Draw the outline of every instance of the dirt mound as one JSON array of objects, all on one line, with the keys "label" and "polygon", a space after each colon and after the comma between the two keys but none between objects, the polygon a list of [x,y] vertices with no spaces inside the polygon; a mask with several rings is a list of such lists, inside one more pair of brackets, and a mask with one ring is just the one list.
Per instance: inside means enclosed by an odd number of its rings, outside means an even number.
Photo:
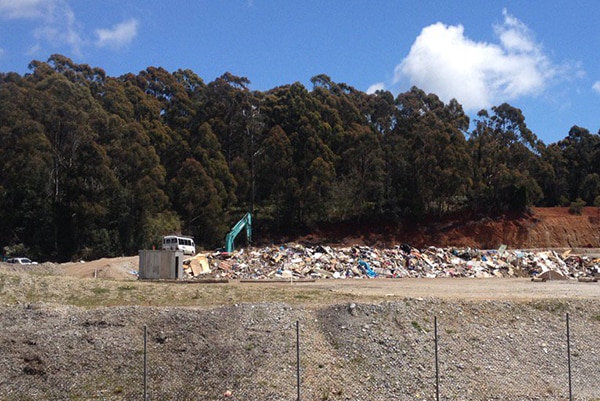
[{"label": "dirt mound", "polygon": [[139,262],[137,256],[132,256],[128,257],[107,258],[86,262],[65,263],[60,265],[65,275],[81,278],[103,278],[121,280],[136,280]]}]

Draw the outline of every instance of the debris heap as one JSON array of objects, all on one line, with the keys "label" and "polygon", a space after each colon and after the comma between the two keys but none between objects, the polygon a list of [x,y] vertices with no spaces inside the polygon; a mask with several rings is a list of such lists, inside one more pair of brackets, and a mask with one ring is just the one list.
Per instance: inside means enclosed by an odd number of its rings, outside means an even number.
[{"label": "debris heap", "polygon": [[288,280],[329,278],[334,279],[363,278],[404,278],[471,277],[475,278],[498,277],[531,277],[557,279],[592,277],[600,271],[600,260],[589,256],[573,255],[568,251],[561,253],[551,250],[537,251],[507,250],[505,245],[493,250],[482,250],[467,248],[443,248],[429,247],[425,249],[419,249],[403,244],[391,248],[381,249],[364,246],[357,246],[337,248],[326,246],[316,246],[312,247],[294,243],[284,245],[259,248],[242,249],[229,254],[218,252],[200,255],[203,268],[194,268],[194,261],[188,261],[186,272],[190,277],[205,277],[210,274],[215,277],[233,279],[271,279]]}]

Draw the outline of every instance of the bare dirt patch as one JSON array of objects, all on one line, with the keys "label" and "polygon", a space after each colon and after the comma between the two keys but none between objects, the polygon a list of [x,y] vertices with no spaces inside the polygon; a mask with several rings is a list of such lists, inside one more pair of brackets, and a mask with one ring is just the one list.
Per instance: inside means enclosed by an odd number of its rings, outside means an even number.
[{"label": "bare dirt patch", "polygon": [[600,247],[600,228],[599,209],[595,207],[585,207],[581,215],[570,214],[567,207],[554,207],[550,208],[532,208],[530,212],[522,213],[513,213],[497,216],[485,216],[469,214],[462,214],[434,220],[411,224],[391,225],[384,222],[378,225],[348,224],[324,227],[299,239],[312,244],[366,245],[381,247],[387,247],[402,243],[407,243],[418,248],[430,246],[443,247],[470,247],[482,249],[496,249],[503,243],[514,249],[549,248],[575,248]]},{"label": "bare dirt patch", "polygon": [[128,256],[130,257],[104,258],[98,260],[77,262],[61,264],[60,266],[63,270],[65,275],[81,278],[102,278],[124,280],[137,280],[136,274],[138,270],[139,262],[139,256]]}]

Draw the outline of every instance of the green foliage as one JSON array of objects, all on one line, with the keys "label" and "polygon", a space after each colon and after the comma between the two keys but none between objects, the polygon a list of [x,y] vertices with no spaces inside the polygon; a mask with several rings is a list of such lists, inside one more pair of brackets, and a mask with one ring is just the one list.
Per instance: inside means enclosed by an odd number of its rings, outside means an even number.
[{"label": "green foliage", "polygon": [[148,237],[151,243],[150,247],[152,246],[159,250],[162,245],[162,236],[182,232],[182,226],[180,218],[175,212],[168,210],[158,213],[150,218],[148,221],[147,229]]},{"label": "green foliage", "polygon": [[174,199],[174,205],[181,211],[186,231],[193,234],[197,241],[211,246],[216,245],[216,239],[224,238],[226,231],[224,211],[217,187],[201,163],[193,158],[189,158],[184,163],[170,184]]},{"label": "green foliage", "polygon": [[140,249],[158,245],[163,234],[177,232],[192,234],[201,248],[222,245],[226,231],[247,211],[253,211],[258,233],[303,228],[344,221],[376,222],[441,216],[466,209],[493,213],[526,209],[533,205],[572,205],[574,211],[586,204],[600,204],[600,136],[574,125],[564,140],[546,147],[528,127],[520,109],[504,104],[480,112],[474,129],[469,133],[469,119],[456,99],[446,103],[416,87],[396,96],[383,90],[370,95],[322,74],[311,78],[312,91],[297,82],[263,92],[251,91],[249,79],[226,73],[207,84],[189,69],[172,73],[154,66],[138,73],[109,78],[101,68],[79,65],[62,55],[52,55],[47,62],[32,61],[30,74],[0,73],[0,219],[0,243],[11,251],[19,247],[31,257],[59,260],[133,254]]},{"label": "green foliage", "polygon": [[571,203],[568,210],[570,214],[581,215],[583,211],[583,209],[586,204],[586,202],[580,198],[579,197],[576,201],[572,202]]},{"label": "green foliage", "polygon": [[589,173],[584,179],[582,183],[580,188],[579,193],[584,201],[588,204],[593,204],[595,198],[600,195],[600,175],[597,173]]},{"label": "green foliage", "polygon": [[7,246],[3,247],[3,255],[7,257],[17,257],[25,255],[28,255],[29,251],[27,247],[22,243],[18,243],[20,244],[16,244],[9,246]]},{"label": "green foliage", "polygon": [[[584,180],[590,180],[590,174],[595,173],[600,173],[598,165],[599,160],[600,140],[600,136],[591,134],[588,130],[574,125],[570,130],[567,137],[557,143],[562,153],[564,167],[565,167],[564,173],[568,184],[568,198],[572,200],[580,198],[587,200],[591,195],[585,185],[583,185]],[[585,194],[580,192],[585,190]],[[593,197],[588,200],[593,201]]]},{"label": "green foliage", "polygon": [[479,113],[480,120],[469,138],[473,168],[472,180],[474,185],[471,197],[475,209],[495,212],[512,210],[521,211],[526,210],[529,205],[538,203],[543,197],[543,193],[535,174],[549,167],[543,163],[542,157],[544,146],[526,126],[525,119],[520,110],[505,103],[497,107],[493,107],[491,117],[485,110]]},{"label": "green foliage", "polygon": [[559,200],[559,205],[565,207],[563,206],[568,206],[570,202],[569,203],[569,199],[565,196],[563,194]]}]

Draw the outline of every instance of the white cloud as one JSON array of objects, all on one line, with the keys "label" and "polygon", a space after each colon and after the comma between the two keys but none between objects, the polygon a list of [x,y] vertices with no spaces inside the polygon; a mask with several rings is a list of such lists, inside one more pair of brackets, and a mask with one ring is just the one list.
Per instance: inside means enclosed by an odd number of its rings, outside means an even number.
[{"label": "white cloud", "polygon": [[596,92],[600,93],[600,81],[596,81],[593,85],[592,87]]},{"label": "white cloud", "polygon": [[528,52],[535,52],[537,47],[532,34],[527,26],[515,17],[509,14],[505,8],[503,11],[504,19],[504,24],[494,26],[494,31],[498,36],[504,48],[508,50]]},{"label": "white cloud", "polygon": [[[37,28],[34,32],[34,36],[39,40],[50,44],[53,46],[64,44],[68,45],[75,55],[81,55],[81,51],[86,42],[81,35],[82,29],[73,11],[67,3],[62,1],[55,1],[51,12],[43,17],[45,21],[43,25]],[[38,43],[30,48],[35,48],[42,49],[42,46]]]},{"label": "white cloud", "polygon": [[36,54],[40,53],[42,49],[41,48],[40,44],[39,43],[29,47],[25,52],[28,56],[33,56],[34,58]]},{"label": "white cloud", "polygon": [[23,19],[21,18],[30,19],[43,18],[49,11],[53,9],[56,2],[56,0],[0,0],[0,16],[7,19]]},{"label": "white cloud", "polygon": [[81,27],[72,9],[66,0],[0,0],[0,18],[9,19],[23,19],[40,20],[39,24],[34,29],[32,33],[37,42],[28,46],[27,54],[35,56],[35,52],[46,50],[44,47],[50,46],[54,48],[64,45],[68,45],[73,53],[77,55],[81,55],[81,49],[85,42],[81,35]]},{"label": "white cloud", "polygon": [[[32,33],[35,42],[27,45],[26,54],[35,57],[42,53],[48,53],[57,51],[62,52],[61,47],[66,45],[75,56],[81,56],[83,48],[93,43],[84,37],[84,30],[73,10],[70,6],[68,0],[0,0],[0,19],[30,19],[39,21]],[[130,43],[137,34],[139,22],[135,19],[131,19],[108,29],[99,29],[95,31],[97,39],[95,44],[100,47],[108,47],[117,49]]]},{"label": "white cloud", "polygon": [[120,48],[131,43],[136,36],[137,35],[139,23],[136,19],[131,19],[116,25],[111,29],[97,29],[96,34],[98,38],[96,42],[97,46],[102,47]]},{"label": "white cloud", "polygon": [[366,93],[368,94],[372,94],[379,90],[384,90],[385,88],[385,83],[381,82],[373,84],[367,89]]},{"label": "white cloud", "polygon": [[463,25],[449,26],[439,23],[425,27],[413,44],[408,55],[396,68],[394,74],[394,84],[406,80],[426,91],[436,93],[444,102],[456,97],[466,110],[476,110],[523,96],[533,96],[541,94],[560,72],[560,68],[554,65],[544,53],[541,45],[536,42],[527,26],[516,18],[508,14],[505,9],[503,24],[495,26],[494,30],[499,40],[498,44],[474,41],[465,36]]}]

